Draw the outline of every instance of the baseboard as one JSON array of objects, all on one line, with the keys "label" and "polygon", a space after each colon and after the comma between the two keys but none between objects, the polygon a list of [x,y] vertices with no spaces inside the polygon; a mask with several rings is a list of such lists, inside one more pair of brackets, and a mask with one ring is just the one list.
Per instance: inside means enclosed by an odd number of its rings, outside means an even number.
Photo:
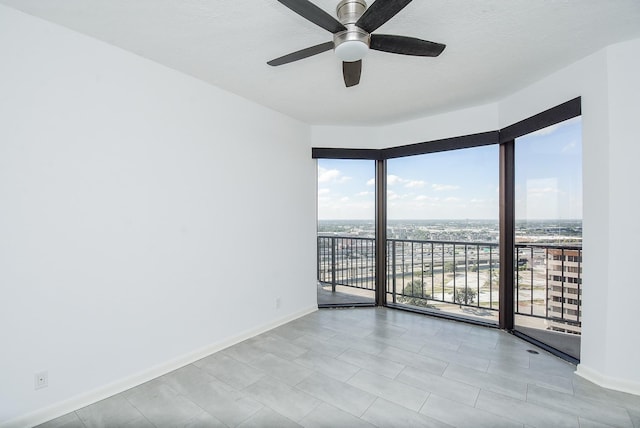
[{"label": "baseboard", "polygon": [[606,376],[581,364],[579,364],[576,371],[576,374],[583,378],[600,386],[606,388],[618,391],[632,394],[640,396],[640,382]]},{"label": "baseboard", "polygon": [[319,310],[315,305],[256,328],[248,330],[240,334],[189,353],[167,362],[104,386],[78,395],[69,399],[25,415],[0,423],[0,428],[22,428],[35,426],[92,404],[142,384],[163,375],[199,360],[207,356],[294,320]]}]

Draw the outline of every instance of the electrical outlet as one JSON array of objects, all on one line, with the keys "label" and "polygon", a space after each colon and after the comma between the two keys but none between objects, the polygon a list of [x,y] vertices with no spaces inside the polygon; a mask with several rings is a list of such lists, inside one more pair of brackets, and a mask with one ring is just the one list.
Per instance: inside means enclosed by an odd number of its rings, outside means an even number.
[{"label": "electrical outlet", "polygon": [[34,382],[35,390],[41,389],[47,387],[48,385],[48,373],[49,372],[45,371],[44,372],[36,373],[34,377]]},{"label": "electrical outlet", "polygon": [[280,297],[276,297],[275,302],[275,308],[278,309],[280,308],[281,304],[281,299]]}]

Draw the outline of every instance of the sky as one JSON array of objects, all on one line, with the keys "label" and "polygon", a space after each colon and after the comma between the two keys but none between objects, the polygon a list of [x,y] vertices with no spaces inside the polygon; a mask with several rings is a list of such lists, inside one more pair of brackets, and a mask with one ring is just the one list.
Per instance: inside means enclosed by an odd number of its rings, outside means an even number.
[{"label": "sky", "polygon": [[[497,145],[487,146],[387,160],[388,220],[422,219],[498,219],[499,189],[499,149]],[[582,219],[582,164],[581,121],[579,117],[546,128],[516,140],[516,218],[532,220],[549,219]],[[373,219],[375,214],[374,186],[375,162],[368,160],[344,160],[318,159],[318,220]]]}]

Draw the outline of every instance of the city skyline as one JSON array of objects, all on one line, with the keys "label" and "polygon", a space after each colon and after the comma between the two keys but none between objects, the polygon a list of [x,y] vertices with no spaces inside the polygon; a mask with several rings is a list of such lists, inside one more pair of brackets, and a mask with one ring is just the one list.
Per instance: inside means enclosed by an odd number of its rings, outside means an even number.
[{"label": "city skyline", "polygon": [[[473,148],[393,159],[387,161],[387,190],[388,218],[400,220],[470,219],[493,220],[498,218],[499,194],[498,181],[499,162],[498,144]],[[546,128],[516,140],[516,218],[533,220],[550,219],[582,219],[581,121],[579,117]],[[375,213],[374,187],[375,161],[318,159],[318,220],[373,220]]]}]

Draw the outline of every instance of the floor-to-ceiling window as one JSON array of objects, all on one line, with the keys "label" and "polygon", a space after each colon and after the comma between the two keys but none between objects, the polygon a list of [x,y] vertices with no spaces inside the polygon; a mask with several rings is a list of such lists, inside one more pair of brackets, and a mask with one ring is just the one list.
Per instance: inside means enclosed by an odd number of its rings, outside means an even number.
[{"label": "floor-to-ceiling window", "polygon": [[387,167],[387,302],[422,309],[433,313],[454,315],[498,324],[499,231],[498,216],[499,203],[498,196],[498,145],[483,146],[389,159]]},{"label": "floor-to-ceiling window", "polygon": [[374,304],[375,300],[375,172],[375,162],[369,160],[318,159],[317,215],[318,223],[318,305],[323,306]]},{"label": "floor-to-ceiling window", "polygon": [[[318,193],[318,216],[319,220],[318,263],[319,292],[358,291],[340,304],[357,303],[356,293],[367,293],[365,303],[373,303],[494,325],[560,351],[559,355],[575,361],[579,359],[581,320],[582,261],[581,102],[576,98],[500,130],[378,150],[348,149],[314,149],[313,156],[319,160]],[[361,198],[367,198],[369,210],[363,215]],[[350,170],[346,165],[368,165]]]},{"label": "floor-to-ceiling window", "polygon": [[548,344],[574,357],[579,358],[581,325],[582,281],[582,180],[581,122],[580,117],[575,117],[515,139],[515,227],[516,271],[514,277],[514,329]]}]

